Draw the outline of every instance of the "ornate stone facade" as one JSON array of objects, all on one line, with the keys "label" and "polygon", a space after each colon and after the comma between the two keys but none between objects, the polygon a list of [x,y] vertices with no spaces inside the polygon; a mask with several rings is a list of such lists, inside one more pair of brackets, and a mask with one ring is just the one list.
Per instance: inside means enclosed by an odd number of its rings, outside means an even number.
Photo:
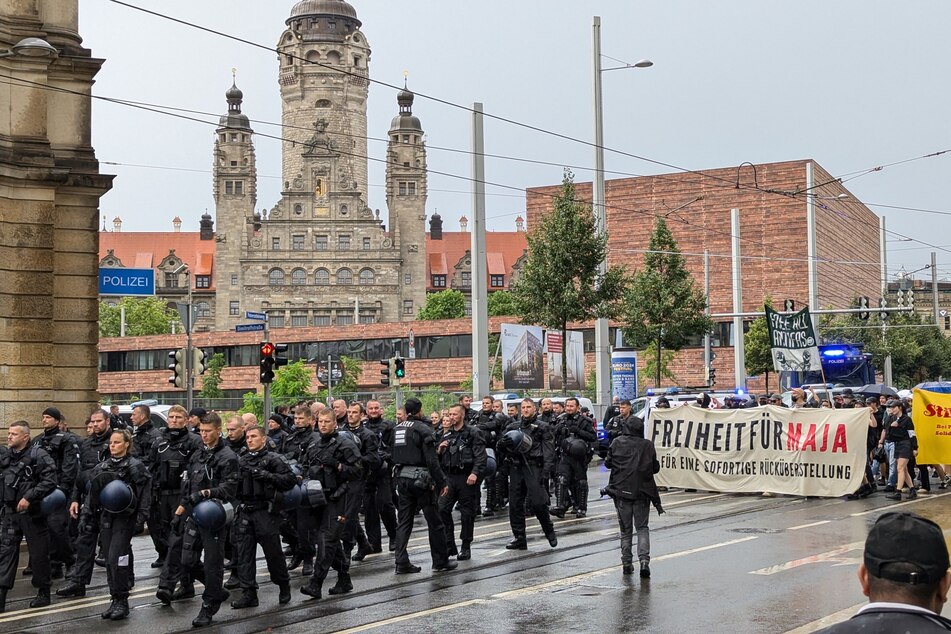
[{"label": "ornate stone facade", "polygon": [[425,300],[425,247],[426,159],[422,128],[411,112],[412,96],[407,90],[400,93],[400,111],[391,128],[388,156],[387,190],[390,230],[367,204],[367,121],[368,67],[371,51],[353,7],[341,0],[304,0],[295,4],[279,42],[279,83],[283,105],[282,198],[270,208],[255,213],[256,171],[251,129],[240,109],[240,93],[235,86],[228,94],[229,114],[223,117],[215,142],[215,188],[217,223],[216,291],[215,325],[217,330],[229,330],[242,320],[245,310],[268,312],[272,327],[339,325],[413,319]]}]

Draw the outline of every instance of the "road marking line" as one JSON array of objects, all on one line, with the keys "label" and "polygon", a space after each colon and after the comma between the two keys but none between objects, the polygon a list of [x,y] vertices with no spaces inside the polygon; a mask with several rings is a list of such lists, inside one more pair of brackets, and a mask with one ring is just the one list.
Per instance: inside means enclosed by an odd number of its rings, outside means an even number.
[{"label": "road marking line", "polygon": [[786,530],[791,531],[799,530],[803,529],[822,525],[827,524],[831,522],[831,520],[826,520],[822,521],[819,521],[805,524],[787,528]]},{"label": "road marking line", "polygon": [[[411,620],[442,612],[475,605],[485,604],[494,601],[511,599],[532,594],[549,589],[572,585],[611,572],[617,571],[620,566],[614,565],[609,567],[523,588],[494,594],[484,599],[474,599],[402,615],[343,630],[337,631],[336,634],[352,634]],[[753,540],[759,537],[754,535],[660,556],[652,559],[658,561],[671,559]]]},{"label": "road marking line", "polygon": [[951,493],[943,493],[941,494],[932,494],[924,496],[918,496],[916,499],[892,504],[887,507],[881,507],[862,512],[852,513],[851,517],[858,517],[878,512],[886,512],[898,507],[904,506],[945,496],[951,495]]},{"label": "road marking line", "polygon": [[860,603],[836,612],[806,624],[786,632],[786,634],[810,634],[825,627],[851,618],[865,603]]},{"label": "road marking line", "polygon": [[858,558],[841,557],[846,553],[856,550],[860,550],[864,548],[864,541],[850,543],[829,551],[790,561],[780,564],[770,566],[749,572],[749,574],[763,575],[766,576],[793,569],[807,564],[826,562],[834,562],[841,565],[860,563],[862,559]]},{"label": "road marking line", "polygon": [[[10,622],[40,616],[44,616],[89,607],[93,607],[99,605],[104,605],[112,601],[111,597],[105,596],[88,601],[83,605],[66,605],[54,608],[41,610],[33,609],[20,610],[9,614],[0,619],[0,623]],[[152,592],[143,592],[129,595],[129,599],[139,598],[149,596]]]}]

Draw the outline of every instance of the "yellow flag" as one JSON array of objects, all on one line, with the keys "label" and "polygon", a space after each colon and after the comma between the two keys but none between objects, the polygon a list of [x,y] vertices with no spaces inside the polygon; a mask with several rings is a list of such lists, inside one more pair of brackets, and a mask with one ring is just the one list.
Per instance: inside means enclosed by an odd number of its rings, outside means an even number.
[{"label": "yellow flag", "polygon": [[913,401],[912,416],[919,447],[919,451],[916,459],[919,464],[951,464],[951,394],[945,394],[916,389],[913,392]]}]

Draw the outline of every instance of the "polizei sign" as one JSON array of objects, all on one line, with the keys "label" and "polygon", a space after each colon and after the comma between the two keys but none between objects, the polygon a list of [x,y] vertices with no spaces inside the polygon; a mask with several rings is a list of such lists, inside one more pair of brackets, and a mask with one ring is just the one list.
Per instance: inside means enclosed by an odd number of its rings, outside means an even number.
[{"label": "polizei sign", "polygon": [[110,296],[155,296],[155,274],[153,269],[103,268],[99,268],[99,294]]}]

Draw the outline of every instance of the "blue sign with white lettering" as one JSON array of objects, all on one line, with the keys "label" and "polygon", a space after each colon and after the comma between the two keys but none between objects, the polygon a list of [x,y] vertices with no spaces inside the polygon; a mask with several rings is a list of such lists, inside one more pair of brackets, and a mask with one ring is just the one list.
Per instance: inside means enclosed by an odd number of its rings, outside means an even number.
[{"label": "blue sign with white lettering", "polygon": [[267,317],[266,313],[258,312],[246,311],[245,315],[247,319],[266,321]]},{"label": "blue sign with white lettering", "polygon": [[255,324],[241,324],[236,326],[235,329],[236,332],[245,332],[264,331],[266,326],[262,323],[257,323]]},{"label": "blue sign with white lettering", "polygon": [[155,296],[155,273],[153,269],[105,268],[99,268],[99,294],[117,296]]}]

